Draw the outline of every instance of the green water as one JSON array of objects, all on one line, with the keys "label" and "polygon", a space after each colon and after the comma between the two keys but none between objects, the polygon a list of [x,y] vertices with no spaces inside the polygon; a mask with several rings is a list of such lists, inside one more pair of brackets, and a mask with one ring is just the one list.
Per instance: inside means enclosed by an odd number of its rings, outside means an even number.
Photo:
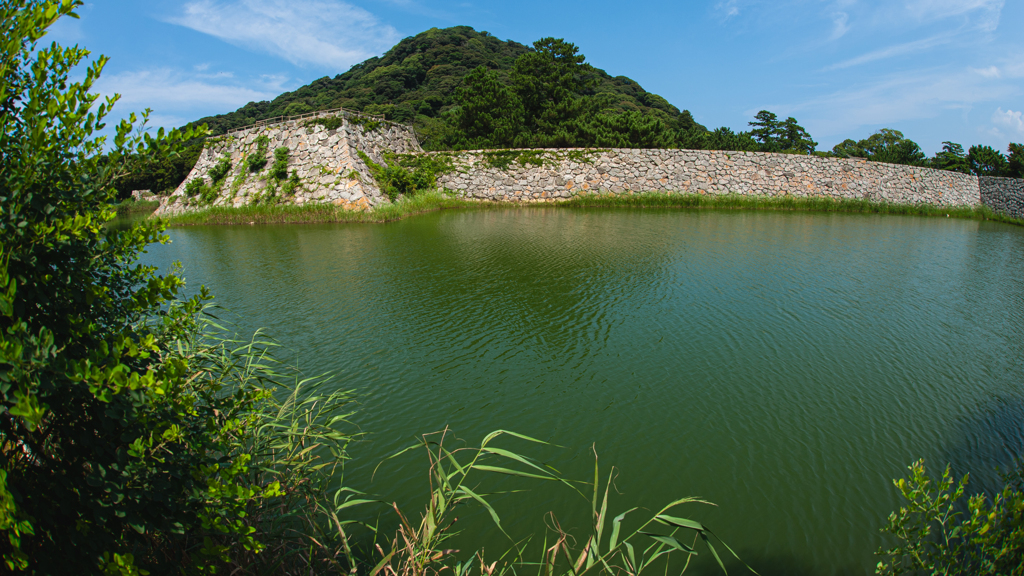
[{"label": "green water", "polygon": [[[410,443],[416,435],[450,426],[465,440],[478,441],[490,430],[506,428],[557,443],[565,449],[513,445],[580,479],[592,474],[592,442],[603,464],[620,468],[613,510],[635,505],[654,507],[680,496],[701,496],[719,505],[679,512],[705,521],[762,574],[872,574],[884,517],[899,503],[890,481],[920,456],[936,470],[949,461],[957,472],[972,471],[972,487],[990,489],[997,478],[992,471],[1024,447],[1024,228],[971,221],[883,216],[618,210],[512,209],[428,214],[385,225],[244,226],[173,229],[171,245],[153,247],[145,260],[165,266],[179,259],[193,288],[205,283],[243,331],[264,328],[294,353],[294,361],[309,375],[333,370],[339,387],[356,388],[362,397],[357,420],[368,439],[355,447],[348,482],[415,512],[427,491],[422,454],[385,463],[371,483],[370,474],[381,458]],[[554,509],[565,526],[585,525],[590,504],[561,490],[542,489],[497,501],[512,535],[543,534],[543,512]],[[459,523],[491,552],[506,546],[481,514],[469,514]]]}]

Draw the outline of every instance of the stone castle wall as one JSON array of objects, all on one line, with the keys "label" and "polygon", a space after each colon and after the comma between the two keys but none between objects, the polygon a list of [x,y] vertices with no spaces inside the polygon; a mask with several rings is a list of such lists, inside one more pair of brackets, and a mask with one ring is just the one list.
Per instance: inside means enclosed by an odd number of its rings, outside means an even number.
[{"label": "stone castle wall", "polygon": [[[1024,180],[982,177],[932,169],[851,159],[750,152],[643,149],[566,149],[552,150],[441,152],[452,160],[455,169],[438,177],[438,185],[462,197],[492,201],[542,202],[595,193],[627,194],[649,192],[815,197],[943,206],[972,206],[981,204],[1016,218],[1024,218]],[[288,172],[296,171],[301,182],[293,194],[275,199],[289,204],[332,203],[350,210],[365,210],[387,201],[358,152],[363,152],[374,162],[383,165],[385,153],[423,153],[410,127],[342,111],[326,114],[344,119],[339,128],[329,130],[307,118],[248,128],[209,141],[186,181],[169,197],[164,199],[156,214],[173,214],[201,208],[201,203],[184,195],[188,182],[198,179],[211,186],[209,172],[225,155],[231,159],[231,169],[218,188],[219,194],[211,203],[216,206],[240,206],[264,200],[269,190],[282,187],[268,176],[276,147],[289,147]],[[244,159],[257,151],[256,138],[267,135],[267,166],[254,175],[245,168]]]},{"label": "stone castle wall", "polygon": [[[274,149],[281,147],[289,147],[288,173],[297,172],[300,182],[293,196],[280,198],[289,204],[332,203],[354,210],[363,210],[387,201],[357,151],[363,151],[374,163],[383,164],[385,152],[407,153],[422,152],[411,127],[365,117],[347,112],[318,116],[322,118],[341,116],[344,121],[339,128],[330,130],[312,122],[316,117],[293,120],[271,125],[250,127],[224,136],[209,139],[195,166],[183,183],[167,198],[163,200],[157,215],[174,214],[203,207],[194,199],[187,198],[185,190],[191,180],[200,179],[207,185],[213,184],[208,172],[226,155],[231,159],[231,170],[221,183],[218,197],[211,203],[215,206],[241,206],[260,200],[267,194],[268,183],[273,191],[275,184],[268,175],[274,160]],[[256,138],[265,134],[269,140],[266,153],[267,164],[260,172],[250,173],[244,163],[246,157],[257,152]]]},{"label": "stone castle wall", "polygon": [[980,177],[980,186],[981,202],[995,211],[1005,214],[1018,219],[1024,219],[1024,179],[1020,179],[996,177]]},{"label": "stone castle wall", "polygon": [[844,159],[752,152],[639,149],[532,151],[521,157],[527,164],[515,159],[506,169],[495,165],[496,152],[478,151],[455,154],[458,170],[440,177],[438,184],[466,197],[503,201],[544,201],[597,192],[619,194],[650,191],[680,193],[846,198],[899,203],[924,203],[942,206],[976,205],[981,201],[977,177],[953,172],[867,161],[862,159]]}]

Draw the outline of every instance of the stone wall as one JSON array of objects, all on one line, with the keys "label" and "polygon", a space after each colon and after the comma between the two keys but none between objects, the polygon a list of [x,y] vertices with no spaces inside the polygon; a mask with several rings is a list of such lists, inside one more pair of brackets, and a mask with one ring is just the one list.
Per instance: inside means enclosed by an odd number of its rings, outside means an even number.
[{"label": "stone wall", "polygon": [[846,198],[903,203],[924,203],[942,206],[975,205],[981,202],[977,177],[953,172],[851,159],[748,152],[637,149],[530,151],[509,163],[510,153],[478,151],[455,154],[456,171],[439,178],[439,184],[465,197],[503,201],[546,201],[589,193],[611,193],[618,194],[653,191],[687,193]]},{"label": "stone wall", "polygon": [[993,177],[980,177],[980,191],[982,203],[997,212],[1005,214],[1018,219],[1024,219],[1024,179]]},{"label": "stone wall", "polygon": [[[274,160],[274,150],[281,146],[290,148],[288,172],[296,171],[301,182],[293,196],[282,199],[287,203],[296,204],[329,202],[355,210],[363,210],[387,201],[357,151],[363,151],[374,163],[383,163],[383,152],[412,153],[422,151],[411,128],[400,124],[365,117],[347,112],[320,116],[320,118],[340,116],[344,121],[339,128],[331,130],[311,122],[316,118],[307,118],[245,129],[223,136],[209,139],[195,166],[186,179],[169,197],[163,200],[156,214],[174,214],[201,208],[197,199],[188,199],[185,194],[186,185],[193,180],[201,178],[206,185],[213,185],[209,172],[225,154],[231,160],[231,170],[221,182],[218,197],[211,203],[216,206],[239,206],[251,203],[265,195],[269,182],[272,189],[274,184],[268,175]],[[242,161],[249,155],[257,152],[256,138],[262,135],[269,137],[266,166],[259,173],[250,173]]]},{"label": "stone wall", "polygon": [[[452,159],[455,169],[438,177],[438,185],[466,198],[518,202],[543,202],[591,193],[626,194],[644,192],[819,197],[947,206],[985,205],[1016,218],[1024,218],[1024,180],[979,177],[947,171],[850,159],[749,152],[638,149],[482,151],[440,153]],[[375,163],[384,164],[384,153],[422,153],[412,128],[345,111],[319,116],[343,118],[340,128],[329,130],[307,118],[245,129],[209,141],[189,176],[170,197],[163,199],[157,214],[173,214],[201,208],[201,203],[184,195],[187,184],[197,179],[210,186],[209,170],[227,155],[232,169],[222,181],[212,205],[235,207],[263,200],[276,185],[268,175],[276,147],[290,148],[288,170],[297,172],[301,184],[292,195],[275,199],[289,204],[332,203],[351,210],[365,210],[387,201],[358,152],[363,152]],[[243,164],[246,157],[257,152],[256,138],[264,134],[269,138],[266,168],[252,175]]]}]

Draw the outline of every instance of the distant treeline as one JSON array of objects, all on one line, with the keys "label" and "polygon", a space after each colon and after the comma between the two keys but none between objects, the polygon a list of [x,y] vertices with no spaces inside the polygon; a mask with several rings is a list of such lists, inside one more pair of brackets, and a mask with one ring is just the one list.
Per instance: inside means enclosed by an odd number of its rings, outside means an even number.
[{"label": "distant treeline", "polygon": [[[829,151],[819,151],[811,135],[792,117],[783,120],[767,110],[758,113],[746,131],[736,132],[726,127],[709,130],[695,121],[688,110],[682,111],[625,76],[614,77],[588,64],[576,46],[561,39],[545,38],[534,42],[531,48],[462,26],[445,29],[432,29],[400,42],[380,58],[372,58],[333,78],[326,77],[267,102],[250,103],[234,112],[202,119],[192,124],[207,124],[213,136],[262,120],[342,107],[374,114],[413,125],[425,150],[576,147],[669,148],[773,152],[859,158],[979,174],[1023,177],[1021,144],[1011,144],[1006,155],[988,146],[972,146],[966,152],[960,144],[944,142],[943,151],[928,159],[918,145],[896,130],[884,129],[860,141],[846,140]],[[195,142],[183,156],[136,160],[129,175],[117,185],[122,198],[139,188],[165,193],[184,181],[202,149],[202,142]]]}]

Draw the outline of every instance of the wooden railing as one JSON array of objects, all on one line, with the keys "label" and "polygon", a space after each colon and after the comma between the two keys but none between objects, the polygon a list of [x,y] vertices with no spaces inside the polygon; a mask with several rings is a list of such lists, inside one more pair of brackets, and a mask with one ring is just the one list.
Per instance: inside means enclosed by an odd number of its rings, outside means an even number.
[{"label": "wooden railing", "polygon": [[230,135],[254,128],[267,126],[306,119],[336,117],[336,116],[349,117],[360,117],[393,125],[405,127],[404,125],[392,121],[386,120],[383,115],[374,115],[341,108],[334,110],[324,110],[307,113],[295,116],[281,116],[263,120],[257,122],[252,124],[230,130],[225,134]]}]

